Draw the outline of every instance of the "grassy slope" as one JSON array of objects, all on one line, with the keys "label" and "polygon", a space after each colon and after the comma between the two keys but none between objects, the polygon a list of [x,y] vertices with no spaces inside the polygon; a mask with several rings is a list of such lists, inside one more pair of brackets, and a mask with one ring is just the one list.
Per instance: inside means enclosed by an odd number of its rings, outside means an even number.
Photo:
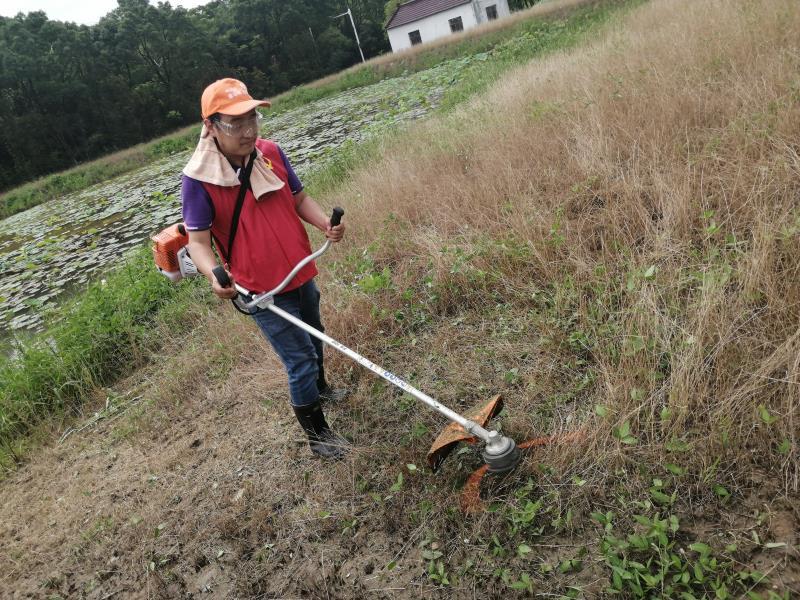
[{"label": "grassy slope", "polygon": [[[667,596],[713,594],[723,581],[731,594],[743,594],[756,583],[747,566],[759,545],[729,535],[699,536],[676,517],[712,515],[755,495],[767,472],[778,490],[798,498],[798,323],[800,303],[796,257],[799,247],[798,164],[793,144],[798,135],[797,39],[800,13],[790,2],[653,3],[602,46],[517,70],[485,98],[415,131],[415,136],[387,149],[384,159],[333,195],[337,202],[363,197],[368,216],[351,209],[352,227],[380,240],[338,274],[346,282],[354,264],[368,270],[372,300],[359,307],[356,294],[349,303],[357,321],[370,304],[371,324],[359,327],[361,340],[380,330],[393,342],[372,351],[418,375],[423,387],[451,404],[478,391],[504,390],[510,396],[506,427],[520,439],[550,431],[583,429],[587,441],[548,454],[547,473],[555,466],[552,484],[534,484],[526,495],[509,498],[501,509],[515,537],[502,545],[505,553],[545,532],[592,531],[590,512],[607,528],[604,544],[590,546],[593,555],[616,572],[616,588],[633,596],[673,585]],[[718,557],[713,569],[704,546],[694,555],[677,552],[692,542],[712,542]],[[466,559],[455,550],[446,564],[451,570]],[[521,526],[527,510],[547,513]],[[702,571],[681,579],[697,563]],[[792,546],[796,537],[774,540]]]},{"label": "grassy slope", "polygon": [[[105,285],[95,284],[85,296],[57,316],[61,323],[43,334],[19,343],[17,361],[0,360],[0,467],[9,466],[21,458],[29,441],[25,436],[37,422],[47,415],[77,409],[89,390],[112,382],[120,375],[145,362],[160,338],[149,333],[167,324],[171,327],[178,323],[171,315],[176,310],[185,310],[194,298],[195,286],[188,286],[189,294],[165,283],[153,269],[144,253],[133,261],[121,275],[109,277]],[[495,32],[503,41],[479,61],[465,69],[459,82],[450,88],[444,99],[445,106],[450,107],[481,90],[506,70],[532,56],[574,44],[622,6],[630,6],[631,2],[607,2],[568,12],[568,19],[539,21],[517,17],[514,26],[524,28],[518,37],[508,39],[505,28]],[[366,145],[348,145],[348,150],[337,153],[337,160],[305,182],[316,194],[337,185],[349,170],[368,159],[385,140],[380,139]],[[438,63],[454,51],[451,45],[440,45],[433,58],[421,50],[411,54],[411,60]],[[458,48],[475,51],[475,46],[490,43],[482,36],[465,36]],[[548,14],[562,14],[555,6]],[[330,93],[330,86],[322,86],[321,91]],[[401,59],[405,68],[410,57]]]},{"label": "grassy slope", "polygon": [[[283,409],[280,372],[252,342],[256,332],[232,313],[221,321],[202,315],[213,345],[193,337],[158,369],[141,372],[138,383],[153,402],[149,410],[124,422],[139,433],[73,441],[92,461],[60,449],[45,456],[79,483],[59,482],[55,495],[79,501],[82,490],[103,500],[89,517],[61,508],[67,533],[58,537],[42,521],[39,497],[10,496],[42,538],[14,544],[11,579],[54,592],[140,590],[152,597],[172,597],[208,581],[221,595],[329,597],[464,597],[535,593],[596,597],[611,585],[628,597],[737,597],[750,592],[769,599],[798,592],[797,440],[798,316],[797,256],[800,230],[798,199],[798,39],[800,12],[793,2],[651,2],[595,46],[533,63],[503,78],[487,96],[390,140],[344,185],[330,177],[316,182],[326,204],[345,204],[350,233],[325,281],[328,330],[456,408],[500,390],[507,396],[503,428],[518,439],[553,431],[584,430],[584,441],[538,451],[507,479],[486,486],[491,510],[465,519],[456,508],[458,487],[477,461],[472,453],[453,456],[439,476],[402,465],[420,460],[441,420],[333,355],[331,369],[355,387],[351,401],[331,411],[333,420],[359,447],[350,461],[323,469],[280,439],[295,433]],[[48,549],[73,544],[74,555],[48,564]],[[265,415],[251,409],[257,397]]]}]

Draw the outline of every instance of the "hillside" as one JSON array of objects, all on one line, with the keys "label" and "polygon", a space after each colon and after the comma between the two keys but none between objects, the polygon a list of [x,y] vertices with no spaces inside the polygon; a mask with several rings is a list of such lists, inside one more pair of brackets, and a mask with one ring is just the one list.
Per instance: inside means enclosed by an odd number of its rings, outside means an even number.
[{"label": "hillside", "polygon": [[0,575],[2,597],[175,598],[458,598],[554,596],[560,598],[790,598],[800,593],[799,501],[800,297],[797,256],[800,251],[800,6],[791,0],[652,0],[607,26],[590,44],[537,59],[506,74],[478,98],[388,137],[341,161],[348,174],[317,182],[321,203],[346,207],[347,238],[320,261],[326,331],[452,407],[464,410],[499,392],[506,398],[501,430],[519,441],[555,433],[581,432],[579,437],[530,451],[516,472],[482,484],[485,509],[465,516],[460,509],[462,483],[481,462],[475,449],[456,452],[436,475],[424,466],[424,456],[443,420],[329,350],[330,372],[353,393],[330,411],[332,422],[357,446],[350,459],[332,465],[312,459],[288,410],[284,374],[251,322],[224,304],[196,302],[187,310],[193,326],[168,340],[152,361],[123,382],[97,391],[95,418],[57,444],[48,445],[0,485],[0,537],[7,567]]}]

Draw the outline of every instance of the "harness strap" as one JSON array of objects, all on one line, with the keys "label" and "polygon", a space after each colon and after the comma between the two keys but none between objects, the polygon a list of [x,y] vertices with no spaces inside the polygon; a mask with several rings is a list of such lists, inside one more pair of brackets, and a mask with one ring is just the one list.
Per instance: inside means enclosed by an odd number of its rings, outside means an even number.
[{"label": "harness strap", "polygon": [[238,228],[239,220],[246,193],[250,186],[250,177],[257,154],[256,149],[250,154],[250,159],[245,168],[240,187],[235,208],[232,217],[228,243],[228,246],[225,252],[225,259],[229,267],[232,257],[231,253],[236,233]]}]

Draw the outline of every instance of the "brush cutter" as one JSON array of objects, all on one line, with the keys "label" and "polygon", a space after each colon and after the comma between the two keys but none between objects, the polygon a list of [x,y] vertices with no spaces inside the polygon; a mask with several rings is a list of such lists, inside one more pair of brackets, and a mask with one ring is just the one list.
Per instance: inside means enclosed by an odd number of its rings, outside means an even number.
[{"label": "brush cutter", "polygon": [[[237,310],[246,314],[252,314],[260,310],[269,310],[335,349],[448,418],[452,423],[437,439],[428,455],[429,462],[435,470],[458,442],[480,440],[485,444],[482,455],[489,473],[502,473],[512,470],[520,460],[520,452],[513,440],[495,431],[489,431],[483,427],[502,407],[502,401],[498,395],[487,404],[467,418],[455,412],[414,387],[395,374],[379,366],[327,335],[308,325],[274,304],[274,296],[281,292],[304,266],[327,251],[331,243],[328,239],[321,248],[298,263],[280,284],[271,291],[255,294],[235,283],[238,296],[232,300]],[[230,287],[231,281],[222,265],[216,267],[212,272],[222,287]],[[334,208],[331,220],[331,226],[339,225],[344,212],[341,208]]]}]

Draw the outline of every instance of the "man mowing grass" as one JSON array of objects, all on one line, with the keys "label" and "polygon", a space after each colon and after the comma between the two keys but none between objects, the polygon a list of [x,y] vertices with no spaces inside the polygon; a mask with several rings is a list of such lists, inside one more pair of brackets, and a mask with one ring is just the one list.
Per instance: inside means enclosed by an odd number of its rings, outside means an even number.
[{"label": "man mowing grass", "polygon": [[[311,254],[310,242],[301,219],[319,229],[332,242],[341,241],[345,225],[333,226],[320,207],[303,189],[286,156],[275,142],[259,137],[261,116],[255,108],[270,105],[269,101],[252,99],[242,81],[222,78],[208,86],[200,97],[203,127],[197,148],[183,172],[181,196],[184,222],[189,236],[188,250],[198,270],[209,279],[214,294],[228,300],[238,295],[233,282],[256,294],[275,288],[300,260]],[[281,359],[287,371],[292,406],[299,422],[308,437],[311,452],[325,458],[341,458],[347,450],[347,442],[329,428],[321,406],[322,402],[341,399],[346,392],[327,385],[323,366],[323,344],[298,327],[264,309],[252,316]],[[319,306],[320,294],[313,280],[318,272],[313,260],[305,266],[281,293],[274,297],[274,304],[322,332]],[[230,287],[222,287],[211,272],[218,265],[212,246],[212,239],[231,279]]]}]

